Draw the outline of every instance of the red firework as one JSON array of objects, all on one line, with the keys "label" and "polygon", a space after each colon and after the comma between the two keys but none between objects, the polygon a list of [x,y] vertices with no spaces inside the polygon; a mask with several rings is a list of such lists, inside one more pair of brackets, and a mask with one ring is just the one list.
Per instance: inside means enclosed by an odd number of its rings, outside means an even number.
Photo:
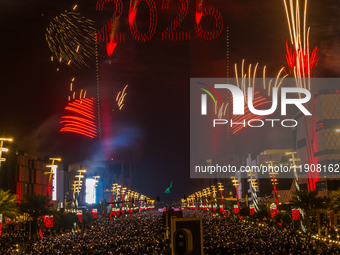
[{"label": "red firework", "polygon": [[65,110],[70,111],[74,113],[79,116],[62,116],[63,120],[59,122],[64,124],[60,131],[61,132],[71,132],[83,135],[94,139],[97,135],[97,129],[96,106],[96,102],[94,98],[88,99],[87,97],[82,99],[76,99],[72,102],[69,102],[65,109]]},{"label": "red firework", "polygon": [[319,51],[318,47],[315,47],[312,52],[308,52],[306,48],[302,48],[300,42],[300,46],[298,50],[294,50],[293,48],[288,46],[288,39],[286,42],[286,50],[287,54],[286,55],[287,63],[290,69],[290,74],[292,70],[296,72],[299,70],[295,71],[293,70],[299,69],[302,78],[307,78],[308,74],[312,74],[313,67],[316,66],[319,60],[317,57]]}]

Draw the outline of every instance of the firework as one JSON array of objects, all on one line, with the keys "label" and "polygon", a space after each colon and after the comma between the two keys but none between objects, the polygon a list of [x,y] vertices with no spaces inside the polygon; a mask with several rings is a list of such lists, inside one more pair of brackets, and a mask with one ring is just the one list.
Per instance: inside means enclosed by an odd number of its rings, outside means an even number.
[{"label": "firework", "polygon": [[[76,97],[76,93],[77,92],[73,91],[73,85],[75,84],[73,84],[75,80],[75,78],[72,78],[70,85],[70,92],[72,92],[72,98],[75,99]],[[79,99],[83,99],[87,97],[86,96],[87,90],[81,89],[79,95]],[[68,96],[68,101],[71,101],[71,96]]]},{"label": "firework", "polygon": [[75,116],[72,115],[62,116],[62,121],[59,122],[65,125],[61,128],[60,132],[71,132],[83,135],[94,139],[97,135],[96,114],[96,103],[94,98],[89,99],[87,98],[83,98],[81,99],[76,99],[68,104],[65,108],[65,110],[69,111],[75,114]]},{"label": "firework", "polygon": [[201,22],[200,21],[203,15],[202,8],[203,0],[197,0],[197,5],[196,9],[195,18],[197,24]]},{"label": "firework", "polygon": [[295,8],[293,0],[289,0],[289,9],[286,0],[283,0],[285,8],[288,25],[290,36],[290,40],[293,47],[288,47],[288,41],[286,45],[287,54],[286,54],[288,66],[290,67],[290,71],[293,71],[297,87],[305,88],[310,90],[310,80],[311,74],[313,67],[317,65],[318,61],[317,55],[318,53],[318,49],[316,46],[310,53],[309,43],[309,39],[310,27],[306,28],[307,0],[304,1],[303,20],[303,25],[301,25],[300,16],[300,5],[299,0],[295,0]]},{"label": "firework", "polygon": [[95,55],[96,30],[94,27],[94,21],[86,18],[75,12],[66,12],[54,18],[47,29],[46,40],[51,51],[60,62],[64,62],[69,65],[73,65],[79,67],[83,65],[88,66],[87,61],[93,58]]},{"label": "firework", "polygon": [[[246,74],[244,70],[245,64],[244,65],[245,61],[243,58],[241,66],[241,76],[239,81],[239,75],[237,65],[235,62],[235,71],[236,83],[238,87],[242,90],[245,95],[248,86],[253,88],[253,93],[255,93],[255,81],[258,65],[260,63],[256,63],[256,64],[253,71],[252,70],[252,64],[249,64],[248,69],[248,75]],[[268,94],[268,96],[270,96],[272,87],[273,87],[279,88],[281,85],[283,81],[288,75],[288,74],[285,75],[281,77],[281,75],[284,69],[284,67],[281,68],[278,73],[276,77],[274,85],[272,86],[273,80],[274,79],[270,79],[268,85],[266,83],[266,66],[264,66],[263,71],[263,89],[267,90]]]},{"label": "firework", "polygon": [[125,92],[125,91],[128,86],[129,85],[126,85],[123,90],[124,91],[119,91],[119,93],[117,95],[116,99],[119,110],[121,110],[124,105],[123,103],[126,95],[128,94],[126,93]]},{"label": "firework", "polygon": [[131,25],[133,22],[135,18],[137,11],[138,8],[136,7],[138,2],[137,0],[131,0],[130,3],[129,14],[128,18],[129,16],[128,20],[129,18],[129,24]]}]

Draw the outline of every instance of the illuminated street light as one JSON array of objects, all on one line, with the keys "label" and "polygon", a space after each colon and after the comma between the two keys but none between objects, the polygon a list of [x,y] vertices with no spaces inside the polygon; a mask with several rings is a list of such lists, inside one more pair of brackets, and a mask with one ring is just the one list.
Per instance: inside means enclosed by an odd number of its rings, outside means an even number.
[{"label": "illuminated street light", "polygon": [[78,174],[78,175],[74,176],[79,179],[74,181],[74,183],[78,185],[76,187],[75,185],[74,194],[73,192],[74,207],[77,208],[79,203],[78,198],[79,200],[80,193],[82,186],[82,182],[84,182],[80,179],[84,178],[84,175],[81,174],[86,172],[86,170],[81,168],[83,167],[81,165],[79,170],[77,170]]},{"label": "illuminated street light", "polygon": [[[300,161],[300,158],[295,158],[295,154],[297,154],[298,153],[294,151],[292,152],[286,152],[286,155],[291,155],[292,158],[289,159],[290,162],[293,162],[293,166],[292,166],[294,170],[295,182],[295,186],[297,191],[301,190],[300,189],[298,182],[298,176],[296,168],[299,167],[296,165],[296,161]],[[303,224],[302,219],[300,219],[300,222],[301,228],[305,234],[306,230],[306,229]],[[302,217],[303,218],[304,218],[304,214],[301,208],[298,208],[299,211]],[[299,199],[299,196],[296,197]]]},{"label": "illuminated street light", "polygon": [[223,192],[224,188],[221,182],[219,182],[218,184],[217,182],[218,188],[221,194],[221,199],[222,207],[224,210],[225,205],[224,207],[224,201]]},{"label": "illuminated street light", "polygon": [[[4,148],[3,145],[4,141],[8,141],[11,142],[14,140],[11,138],[0,138],[0,170],[1,168],[1,162],[3,162],[7,160],[4,158],[2,158],[2,152],[8,152],[8,148]],[[10,175],[8,171],[8,187],[10,187]]]},{"label": "illuminated street light", "polygon": [[[51,170],[50,172],[46,172],[43,174],[49,174],[48,189],[48,194],[54,201],[57,200],[57,165],[55,165],[55,161],[61,161],[61,158],[48,158],[53,162],[49,165],[46,165],[47,168],[51,168]],[[52,196],[51,193],[51,185],[52,187]],[[51,184],[52,181],[52,186]]]},{"label": "illuminated street light", "polygon": [[248,181],[249,183],[250,181],[251,189],[253,204],[251,207],[253,207],[256,213],[257,212],[259,211],[257,196],[257,193],[256,193],[258,185],[257,182],[258,181],[254,178],[252,178],[256,176],[255,175],[251,170],[251,168],[248,174],[247,174],[249,178]]},{"label": "illuminated street light", "polygon": [[[236,176],[235,176],[230,177],[234,179],[232,179],[232,184],[235,188],[237,201],[238,208],[240,208],[240,206],[237,187],[239,185],[238,183],[238,179],[236,179]],[[239,215],[238,215],[241,220],[242,220],[241,216]]]},{"label": "illuminated street light", "polygon": [[274,191],[275,197],[275,201],[277,206],[277,210],[279,207],[278,195],[277,191],[276,186],[278,184],[277,179],[276,177],[275,179],[275,175],[278,174],[278,173],[274,171],[274,169],[273,165],[274,161],[267,161],[264,163],[272,165],[271,166],[271,168],[269,168],[269,172],[268,172],[271,177],[271,179]]},{"label": "illuminated street light", "polygon": [[8,148],[4,148],[3,145],[4,141],[8,141],[11,142],[14,140],[11,138],[0,138],[0,165],[1,163],[1,162],[7,160],[4,158],[2,158],[2,152],[8,152]]},{"label": "illuminated street light", "polygon": [[114,200],[114,196],[118,185],[118,183],[114,183],[113,185],[112,183],[112,190],[111,188],[112,196],[112,202],[116,201]]}]

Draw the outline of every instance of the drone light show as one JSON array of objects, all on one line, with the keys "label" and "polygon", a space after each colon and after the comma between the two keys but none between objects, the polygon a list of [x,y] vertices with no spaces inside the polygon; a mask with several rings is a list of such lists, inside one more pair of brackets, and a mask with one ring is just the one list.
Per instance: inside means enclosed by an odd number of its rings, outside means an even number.
[{"label": "drone light show", "polygon": [[[128,17],[128,22],[131,34],[134,39],[139,42],[148,42],[154,37],[157,27],[157,20],[165,18],[161,16],[159,18],[156,2],[155,0],[131,0],[129,6]],[[221,12],[216,7],[203,5],[203,0],[197,0],[196,3],[195,17],[191,22],[195,27],[195,31],[198,37],[203,40],[213,40],[220,36],[223,30],[223,18]],[[115,11],[109,21],[100,28],[97,34],[98,43],[111,43],[126,42],[126,32],[114,32],[120,28],[118,26],[120,19],[126,19],[123,15],[124,7],[122,0],[98,0],[96,6],[96,11],[104,11],[106,4],[113,2],[115,6]],[[183,31],[183,22],[187,20],[187,16],[189,9],[189,0],[181,0],[179,13],[173,20],[161,33],[162,37],[162,41],[188,41],[192,40],[191,31]],[[148,6],[149,14],[149,25],[147,31],[141,32],[138,26],[138,19],[139,7],[143,1]],[[208,28],[200,22],[207,17],[214,19],[214,27],[206,29]],[[170,10],[170,6],[171,0],[162,1],[161,10]]]}]

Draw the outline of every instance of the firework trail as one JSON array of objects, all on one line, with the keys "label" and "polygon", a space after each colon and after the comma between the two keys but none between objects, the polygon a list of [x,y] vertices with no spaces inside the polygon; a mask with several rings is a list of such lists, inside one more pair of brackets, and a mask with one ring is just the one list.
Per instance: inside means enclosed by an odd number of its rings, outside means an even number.
[{"label": "firework trail", "polygon": [[128,94],[125,91],[128,86],[129,85],[126,85],[123,90],[124,91],[119,91],[119,93],[117,95],[116,99],[119,110],[121,110],[124,105],[123,103],[126,95]]},{"label": "firework trail", "polygon": [[[235,69],[236,85],[242,90],[245,95],[247,88],[248,87],[252,87],[253,91],[254,94],[255,92],[255,81],[258,65],[260,63],[256,63],[256,64],[253,71],[252,70],[252,64],[249,64],[248,69],[248,73],[249,74],[245,73],[245,62],[243,58],[241,66],[241,72],[240,81],[239,79],[239,75],[237,65],[235,62]],[[285,75],[281,77],[281,75],[284,69],[284,67],[281,68],[278,73],[275,80],[274,85],[273,83],[273,79],[270,79],[268,85],[266,83],[266,66],[264,66],[263,71],[263,89],[267,90],[269,97],[273,87],[278,88],[280,87],[283,81],[288,75],[288,74]]]},{"label": "firework trail", "polygon": [[106,45],[107,52],[108,56],[111,56],[118,43],[118,41],[116,39],[116,35],[118,28],[119,19],[117,18],[112,20],[112,26],[110,34],[110,40]]},{"label": "firework trail", "polygon": [[68,65],[73,65],[79,67],[84,65],[88,67],[87,61],[95,57],[95,50],[96,30],[94,27],[94,21],[86,18],[75,12],[66,12],[54,18],[52,22],[51,21],[45,35],[49,48],[59,62],[64,62]]},{"label": "firework trail", "polygon": [[138,8],[136,7],[138,2],[137,0],[131,0],[130,3],[129,14],[128,18],[130,26],[132,24],[135,18],[137,11]]},{"label": "firework trail", "polygon": [[286,48],[287,52],[286,56],[288,65],[290,67],[290,71],[294,74],[296,85],[298,87],[305,88],[310,90],[310,80],[311,74],[313,67],[317,65],[318,61],[317,54],[318,56],[318,48],[316,47],[310,52],[309,44],[309,40],[310,26],[306,30],[306,26],[307,6],[308,0],[304,0],[303,19],[303,24],[301,24],[300,15],[300,5],[299,0],[295,0],[295,8],[294,5],[294,0],[289,0],[289,8],[286,1],[287,0],[283,0],[285,8],[288,25],[292,47],[288,47],[288,41],[286,44]]},{"label": "firework trail", "polygon": [[201,22],[200,21],[203,15],[202,8],[203,0],[197,0],[196,2],[197,4],[195,16],[195,20],[197,24]]},{"label": "firework trail", "polygon": [[95,105],[95,100],[92,98],[87,100],[86,96],[87,90],[81,89],[79,95],[79,99],[76,99],[76,92],[74,91],[73,84],[76,78],[72,78],[70,85],[70,91],[72,94],[72,101],[70,96],[67,97],[69,102],[65,109],[74,113],[80,116],[63,116],[62,119],[65,119],[58,123],[64,123],[64,125],[59,132],[71,132],[76,133],[93,138],[97,136],[96,116],[95,113],[96,112]]},{"label": "firework trail", "polygon": [[[76,92],[73,90],[75,78],[72,78],[71,81],[70,86],[70,90],[72,97],[72,99],[75,99],[76,97]],[[86,96],[87,90],[85,90],[81,89],[79,95],[79,99],[86,98]],[[71,101],[71,96],[68,96],[68,101]]]},{"label": "firework trail", "polygon": [[[310,52],[309,40],[310,28],[306,29],[307,6],[308,0],[304,0],[303,19],[303,24],[301,28],[300,11],[300,5],[299,0],[295,0],[295,8],[294,5],[294,0],[289,0],[289,9],[286,0],[283,0],[286,14],[292,47],[288,47],[288,42],[286,42],[286,48],[287,52],[286,56],[288,65],[290,67],[290,71],[293,71],[295,80],[296,86],[310,90],[311,88],[311,82],[310,80],[313,67],[317,65],[319,59],[317,58],[318,52],[318,48],[316,47]],[[310,139],[307,139],[307,156],[309,163],[313,161],[314,157],[312,151],[312,147]],[[298,185],[298,176],[295,168],[295,181],[297,186],[297,190],[299,190]],[[304,116],[306,133],[308,138],[308,130],[306,116]],[[302,220],[299,221],[303,232],[307,232],[303,224]],[[309,173],[308,175],[308,179],[313,178],[313,174]],[[303,211],[299,208],[299,209],[303,219],[304,217]],[[294,156],[293,152],[292,156],[295,166]],[[312,190],[316,187],[311,186],[310,189]],[[298,97],[301,97],[300,93]]]},{"label": "firework trail", "polygon": [[62,116],[62,121],[59,122],[65,124],[60,130],[60,132],[71,132],[83,135],[91,138],[95,138],[98,133],[97,129],[96,110],[96,100],[93,98],[85,98],[81,99],[76,99],[68,104],[64,109],[71,112],[76,115],[70,115]]}]

